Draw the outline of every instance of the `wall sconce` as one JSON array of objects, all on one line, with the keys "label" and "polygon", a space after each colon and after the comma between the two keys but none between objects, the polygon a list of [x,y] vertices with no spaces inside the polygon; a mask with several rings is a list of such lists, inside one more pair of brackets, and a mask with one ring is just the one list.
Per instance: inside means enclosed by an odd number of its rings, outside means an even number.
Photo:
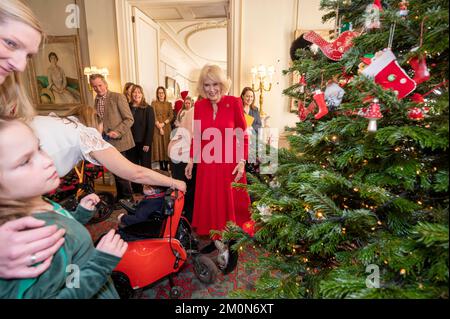
[{"label": "wall sconce", "polygon": [[84,71],[84,75],[86,75],[87,79],[88,87],[89,85],[89,90],[92,91],[92,87],[91,87],[89,79],[91,75],[96,74],[100,74],[104,76],[106,81],[109,74],[109,72],[108,68],[100,68],[100,69],[95,66],[90,66],[92,67],[85,67]]},{"label": "wall sconce", "polygon": [[[251,70],[252,78],[252,88],[255,92],[259,90],[260,96],[259,102],[260,106],[260,115],[263,117],[267,116],[263,110],[263,91],[269,92],[272,87],[272,79],[276,69],[272,66],[267,67],[263,65],[259,65],[258,67],[254,66]],[[266,80],[268,77],[269,83],[268,87],[266,87]],[[257,85],[260,87],[256,88],[256,86]]]}]

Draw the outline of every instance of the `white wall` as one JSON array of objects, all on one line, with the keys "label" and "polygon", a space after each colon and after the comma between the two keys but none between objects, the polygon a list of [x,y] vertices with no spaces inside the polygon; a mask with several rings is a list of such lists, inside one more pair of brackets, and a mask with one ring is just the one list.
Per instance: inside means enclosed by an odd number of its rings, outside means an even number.
[{"label": "white wall", "polygon": [[[180,72],[179,65],[175,63],[176,67],[172,66],[173,64],[169,64],[163,59],[161,59],[160,65],[161,77],[160,81],[162,86],[165,86],[165,76],[168,76],[176,80],[180,87],[180,91],[189,91],[189,95],[192,97],[196,97],[196,85],[195,81],[191,75],[194,73],[186,73]],[[174,97],[171,102],[175,101]],[[155,96],[155,91],[154,94]]]},{"label": "white wall", "polygon": [[108,68],[110,74],[108,77],[109,90],[117,92],[122,92],[122,86],[120,76],[120,66],[117,29],[115,5],[115,0],[85,0],[87,29],[89,44],[90,64],[99,68]]},{"label": "white wall", "polygon": [[[84,0],[78,0],[77,3],[80,8],[80,29],[68,28],[66,25],[66,19],[70,13],[66,13],[67,6],[75,3],[75,0],[23,0],[33,11],[38,18],[43,27],[46,34],[50,36],[59,36],[78,35],[80,36],[81,66],[82,69],[90,64],[88,45],[86,33],[86,27],[84,9]],[[87,104],[92,103],[92,99],[90,99],[90,94],[86,85],[84,88],[87,99]]]},{"label": "white wall", "polygon": [[[82,68],[95,65],[100,68],[107,67],[110,73],[108,80],[111,91],[122,92],[122,85],[120,79],[120,67],[117,38],[115,4],[113,0],[77,0],[81,10],[81,30],[67,28],[65,22],[68,15],[65,11],[68,4],[73,4],[75,0],[26,0],[38,17],[43,25],[45,30],[48,35],[67,35],[80,34],[80,43],[82,59]],[[92,104],[91,96],[88,96],[89,100],[88,102]]]},{"label": "white wall", "polygon": [[[240,81],[241,89],[246,86],[251,86],[252,79],[250,71],[253,66],[261,64],[270,65],[274,66],[276,72],[273,79],[272,91],[263,93],[264,99],[263,107],[266,114],[270,116],[269,123],[270,127],[277,127],[282,131],[285,125],[294,125],[297,120],[296,115],[289,113],[288,102],[288,98],[283,95],[282,91],[289,85],[289,81],[288,77],[282,75],[282,70],[288,69],[290,60],[289,55],[289,51],[290,45],[293,39],[293,29],[296,19],[296,0],[285,0],[281,1],[267,0],[244,0],[242,10],[243,16],[242,20],[241,75]],[[259,95],[257,92],[257,101],[259,101]]]},{"label": "white wall", "polygon": [[72,35],[77,34],[77,29],[70,29],[66,27],[65,23],[68,13],[65,12],[67,6],[75,2],[72,0],[25,0],[24,2],[30,7],[37,16],[43,26],[45,32],[49,35]]},{"label": "white wall", "polygon": [[326,12],[320,10],[320,4],[321,0],[298,0],[299,4],[298,5],[298,20],[297,27],[298,29],[309,30],[334,29],[334,21],[330,21],[326,23],[327,24],[322,23],[322,17]]},{"label": "white wall", "polygon": [[195,82],[197,79],[195,76],[195,72],[198,68],[189,58],[186,54],[169,40],[167,39],[162,40],[160,55],[160,81],[161,85],[165,86],[165,77],[168,76],[176,80],[180,87],[180,91],[184,91],[187,90],[192,97],[195,93]]}]

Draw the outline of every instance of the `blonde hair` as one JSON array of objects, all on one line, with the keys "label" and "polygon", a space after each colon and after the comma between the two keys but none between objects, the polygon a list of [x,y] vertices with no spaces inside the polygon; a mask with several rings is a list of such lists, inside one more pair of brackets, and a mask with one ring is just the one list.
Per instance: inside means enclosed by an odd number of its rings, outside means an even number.
[{"label": "blonde hair", "polygon": [[[15,71],[5,79],[4,83],[0,84],[0,115],[13,116],[29,122],[36,115],[35,110],[27,94],[24,86],[17,71]],[[0,0],[0,25],[4,24],[8,19],[20,22],[26,24],[40,33],[43,39],[45,36],[43,29],[39,21],[31,9],[19,0]]]},{"label": "blonde hair", "polygon": [[186,96],[186,98],[184,100],[183,105],[181,109],[178,113],[177,117],[177,121],[180,122],[182,119],[184,115],[184,113],[182,116],[182,111],[185,110],[186,110],[186,102],[187,100],[191,101],[191,108],[195,107],[194,106],[194,102],[192,97],[188,96]]},{"label": "blonde hair", "polygon": [[68,117],[73,116],[77,118],[78,118],[79,122],[84,125],[88,127],[90,127],[98,129],[98,128],[103,121],[102,120],[98,114],[96,110],[96,109],[91,106],[87,105],[79,105],[70,111],[64,114],[62,117],[72,122]]},{"label": "blonde hair", "polygon": [[[33,204],[37,199],[21,200],[14,200],[7,198],[5,198],[0,195],[0,225],[12,220],[31,215],[32,209],[35,205]],[[2,134],[6,134],[4,131],[13,125],[22,124],[26,126],[31,130],[26,124],[17,119],[10,116],[4,116],[0,115],[0,137]],[[2,188],[2,173],[0,170],[0,191]]]},{"label": "blonde hair", "polygon": [[205,65],[202,69],[200,73],[199,80],[197,86],[197,90],[200,95],[204,98],[206,98],[206,93],[204,90],[204,84],[207,79],[214,81],[219,83],[221,88],[221,95],[227,94],[231,86],[231,80],[227,78],[227,77],[223,70],[217,65]]}]

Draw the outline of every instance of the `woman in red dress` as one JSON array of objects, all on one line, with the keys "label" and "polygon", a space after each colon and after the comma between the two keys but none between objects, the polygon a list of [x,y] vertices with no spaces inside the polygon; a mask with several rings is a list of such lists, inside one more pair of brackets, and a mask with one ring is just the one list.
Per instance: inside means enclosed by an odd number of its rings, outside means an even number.
[{"label": "woman in red dress", "polygon": [[[249,208],[250,204],[250,199],[246,190],[231,187],[233,182],[246,184],[245,166],[248,156],[248,137],[246,133],[247,126],[245,121],[241,99],[236,97],[224,95],[229,91],[230,82],[221,68],[215,65],[207,65],[202,69],[198,84],[198,91],[204,99],[196,103],[194,114],[194,136],[191,148],[191,159],[185,170],[186,178],[191,178],[193,162],[197,163],[196,190],[194,204],[193,220],[192,224],[198,235],[209,235],[210,230],[223,230],[228,221],[233,221],[240,226],[250,218]],[[216,241],[216,246],[221,245]]]}]

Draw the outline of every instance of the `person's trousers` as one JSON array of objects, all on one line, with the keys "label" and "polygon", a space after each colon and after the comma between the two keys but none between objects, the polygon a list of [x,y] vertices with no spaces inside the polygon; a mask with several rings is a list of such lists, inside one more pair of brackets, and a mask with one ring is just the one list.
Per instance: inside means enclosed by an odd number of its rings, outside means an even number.
[{"label": "person's trousers", "polygon": [[[149,151],[150,152],[144,152],[143,149],[144,145],[141,143],[136,143],[136,146],[126,152],[127,156],[126,157],[132,162],[137,165],[138,165],[151,169],[151,147]],[[142,184],[138,184],[131,182],[132,190],[136,193],[142,193],[143,189],[143,188]]]},{"label": "person's trousers", "polygon": [[[130,181],[124,179],[114,174],[113,174],[115,179],[117,191],[117,200],[124,199],[132,199],[132,190]],[[124,157],[128,158],[126,152],[121,152],[121,153]]]},{"label": "person's trousers", "polygon": [[159,160],[160,170],[167,171],[169,170],[169,162],[167,161],[160,161]]},{"label": "person's trousers", "polygon": [[187,188],[185,196],[184,207],[185,216],[191,224],[192,222],[194,203],[196,176],[196,169],[197,165],[194,163],[192,174],[192,179],[188,180],[185,175],[185,169],[188,164],[183,162],[177,163],[171,162],[172,172],[172,177],[175,179],[185,181]]}]

